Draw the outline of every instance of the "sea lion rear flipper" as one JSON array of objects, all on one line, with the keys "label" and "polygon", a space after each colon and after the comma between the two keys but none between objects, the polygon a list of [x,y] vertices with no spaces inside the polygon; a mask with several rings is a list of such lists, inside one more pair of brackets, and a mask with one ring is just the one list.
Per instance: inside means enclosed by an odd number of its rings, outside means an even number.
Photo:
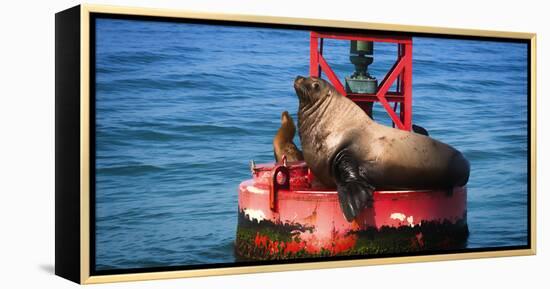
[{"label": "sea lion rear flipper", "polygon": [[418,134],[425,135],[425,136],[429,136],[429,134],[427,130],[423,127],[415,124],[412,124],[412,131]]},{"label": "sea lion rear flipper", "polygon": [[350,222],[358,215],[365,206],[371,207],[372,206],[374,187],[369,184],[364,176],[361,175],[358,162],[354,159],[352,154],[348,149],[344,149],[336,154],[332,163],[332,172],[335,179],[338,193],[339,201],[342,210],[347,221]]}]

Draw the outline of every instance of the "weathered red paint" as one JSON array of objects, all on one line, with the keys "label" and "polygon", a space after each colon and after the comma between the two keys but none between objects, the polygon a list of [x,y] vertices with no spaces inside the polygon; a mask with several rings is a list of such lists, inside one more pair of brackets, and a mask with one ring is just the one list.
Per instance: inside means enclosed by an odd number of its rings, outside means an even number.
[{"label": "weathered red paint", "polygon": [[[437,190],[375,191],[373,208],[365,208],[361,214],[351,223],[347,222],[340,208],[337,193],[333,188],[324,188],[314,185],[315,181],[304,162],[287,163],[288,171],[290,175],[289,189],[269,190],[272,187],[274,168],[280,167],[280,164],[270,164],[258,165],[254,170],[253,179],[242,182],[239,187],[239,209],[251,220],[256,221],[267,220],[277,224],[293,223],[314,228],[313,232],[306,231],[299,234],[300,243],[294,241],[283,244],[274,244],[265,236],[257,235],[255,242],[257,246],[267,248],[274,252],[279,252],[277,248],[282,247],[285,252],[296,252],[304,249],[309,253],[319,253],[323,248],[334,254],[348,250],[355,245],[356,236],[348,233],[352,231],[358,231],[373,227],[380,228],[384,226],[395,227],[420,225],[423,221],[441,221],[446,220],[453,223],[464,219],[466,212],[466,187],[455,187],[451,195],[448,191]],[[271,205],[272,200],[277,200],[276,206]],[[421,236],[417,236],[418,240],[422,243]]]}]

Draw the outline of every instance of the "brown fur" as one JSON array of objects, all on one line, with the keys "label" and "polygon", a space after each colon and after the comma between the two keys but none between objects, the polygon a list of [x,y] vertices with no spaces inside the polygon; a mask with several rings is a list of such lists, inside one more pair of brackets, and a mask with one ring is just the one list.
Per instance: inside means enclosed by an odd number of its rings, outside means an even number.
[{"label": "brown fur", "polygon": [[277,162],[281,162],[283,155],[286,155],[287,161],[291,162],[296,161],[300,161],[304,159],[302,153],[296,146],[293,142],[296,130],[293,120],[287,111],[284,111],[281,116],[281,125],[276,134],[273,140],[273,145],[275,158]]},{"label": "brown fur", "polygon": [[335,186],[335,179],[332,173],[331,161],[344,146],[348,148],[361,170],[367,172],[365,176],[374,187],[388,189],[406,189],[450,187],[465,184],[469,176],[469,163],[460,152],[448,145],[424,135],[396,129],[376,123],[358,106],[348,98],[341,95],[327,82],[318,78],[308,78],[298,77],[294,85],[299,98],[298,127],[305,161],[318,179],[325,185],[330,187]]}]

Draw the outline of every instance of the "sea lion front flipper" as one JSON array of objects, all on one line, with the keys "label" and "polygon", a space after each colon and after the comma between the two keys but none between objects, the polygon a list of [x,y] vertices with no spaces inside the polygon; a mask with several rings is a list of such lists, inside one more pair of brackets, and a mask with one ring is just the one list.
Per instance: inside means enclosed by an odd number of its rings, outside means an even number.
[{"label": "sea lion front flipper", "polygon": [[361,175],[358,162],[353,157],[352,153],[346,148],[337,153],[332,162],[332,172],[336,183],[340,206],[347,221],[350,222],[358,215],[365,206],[371,207],[372,206],[374,187],[369,184],[364,176]]}]

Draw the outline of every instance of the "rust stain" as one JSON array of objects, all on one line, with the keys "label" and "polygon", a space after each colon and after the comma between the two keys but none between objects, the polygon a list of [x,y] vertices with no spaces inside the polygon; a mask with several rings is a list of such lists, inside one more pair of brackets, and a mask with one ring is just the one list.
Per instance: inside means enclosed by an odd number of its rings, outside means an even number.
[{"label": "rust stain", "polygon": [[314,224],[316,223],[317,213],[318,203],[317,201],[314,209],[312,213],[312,214],[305,218],[304,217],[304,221],[310,224]]}]

